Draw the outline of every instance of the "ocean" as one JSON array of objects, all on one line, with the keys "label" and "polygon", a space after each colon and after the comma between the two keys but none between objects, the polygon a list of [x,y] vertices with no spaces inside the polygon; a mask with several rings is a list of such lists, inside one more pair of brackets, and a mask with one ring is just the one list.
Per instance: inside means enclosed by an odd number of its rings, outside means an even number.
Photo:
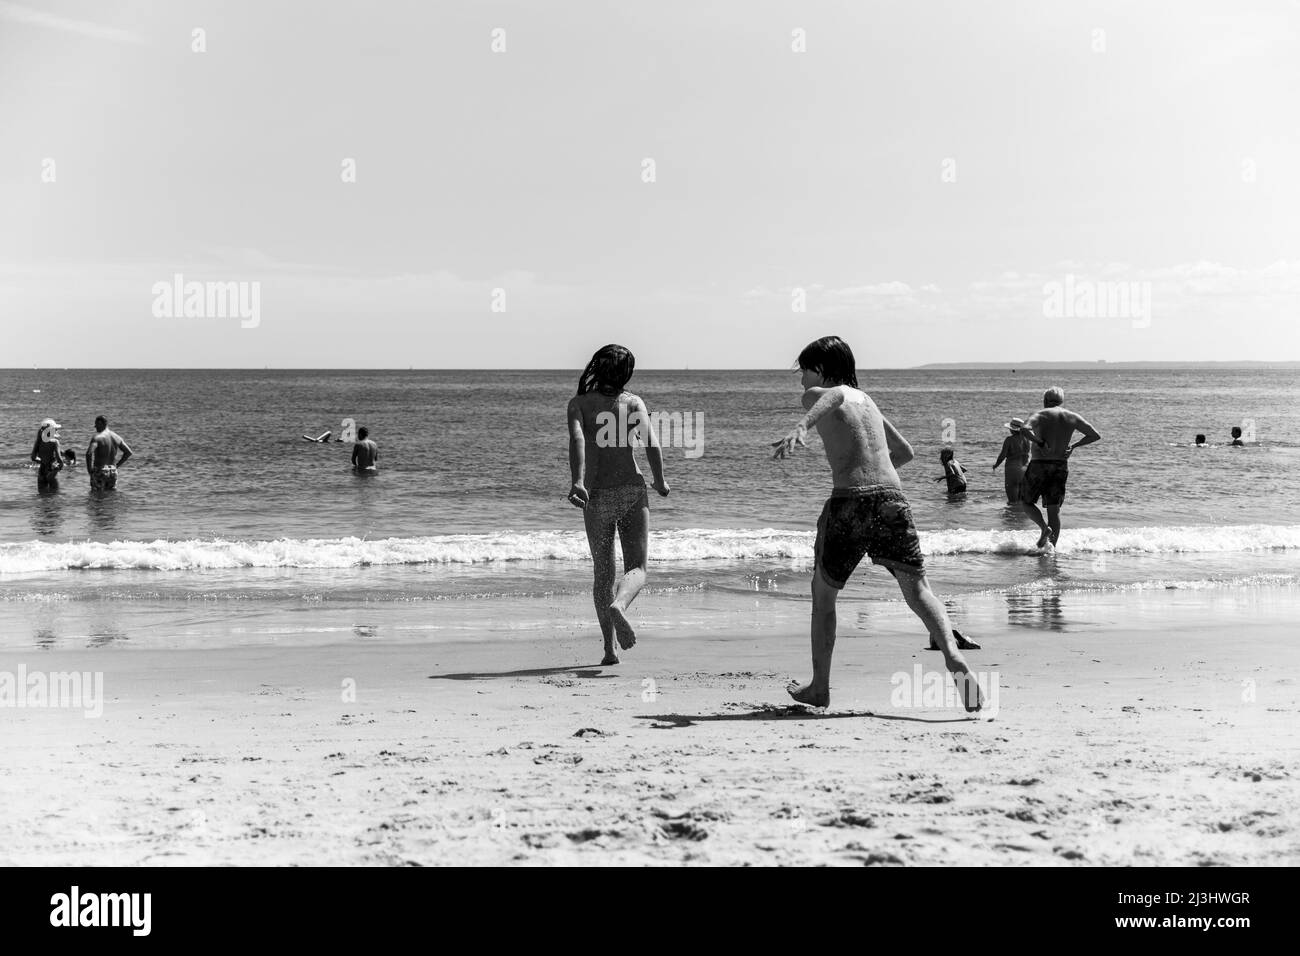
[{"label": "ocean", "polygon": [[[565,408],[580,371],[246,371],[33,369],[0,373],[0,646],[107,644],[143,646],[287,640],[436,639],[485,627],[532,633],[561,617],[571,627],[592,626],[589,563],[580,513],[569,505]],[[932,582],[941,596],[1003,595],[1011,606],[1073,594],[1201,589],[1243,594],[1294,592],[1300,579],[1300,388],[1291,370],[1102,370],[1034,371],[863,370],[859,382],[914,446],[917,458],[899,472],[917,522]],[[640,371],[629,387],[675,423],[665,455],[670,498],[651,497],[651,574],[641,613],[678,602],[699,609],[692,626],[708,630],[711,613],[806,614],[815,521],[831,485],[817,436],[790,461],[772,462],[770,444],[786,433],[800,412],[798,374],[790,371]],[[1089,419],[1104,439],[1073,454],[1059,549],[1047,558],[1027,554],[1038,532],[1005,498],[1001,471],[991,471],[1009,419],[1036,411],[1049,384],[1065,388],[1067,406]],[[81,461],[56,492],[39,492],[28,457],[38,421],[49,415],[61,421],[64,446],[83,454],[99,413],[135,451],[112,494],[93,497]],[[305,443],[301,435],[342,434],[347,420],[369,427],[380,449],[379,475],[359,478],[349,468],[350,443]],[[899,600],[889,574],[863,564],[843,596],[868,605]],[[949,445],[970,474],[968,495],[950,501],[939,482],[939,451]],[[1234,424],[1246,431],[1247,447],[1228,447]],[[311,626],[293,623],[307,610]]]}]

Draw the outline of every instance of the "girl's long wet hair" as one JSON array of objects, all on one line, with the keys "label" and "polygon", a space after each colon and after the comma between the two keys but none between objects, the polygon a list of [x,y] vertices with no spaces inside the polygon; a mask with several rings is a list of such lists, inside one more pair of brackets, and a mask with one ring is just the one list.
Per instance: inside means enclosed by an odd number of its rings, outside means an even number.
[{"label": "girl's long wet hair", "polygon": [[621,345],[609,344],[595,352],[579,379],[577,394],[582,395],[594,390],[605,394],[618,395],[631,378],[635,367],[635,359],[631,351]]},{"label": "girl's long wet hair", "polygon": [[811,343],[799,354],[797,362],[800,369],[806,369],[819,373],[827,381],[833,384],[844,384],[857,389],[856,364],[852,351],[846,342],[837,336],[826,336]]}]

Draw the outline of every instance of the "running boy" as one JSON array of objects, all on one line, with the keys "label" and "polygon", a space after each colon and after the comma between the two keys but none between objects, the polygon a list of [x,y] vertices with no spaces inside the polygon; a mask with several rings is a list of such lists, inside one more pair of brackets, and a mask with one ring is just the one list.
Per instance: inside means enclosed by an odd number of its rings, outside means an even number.
[{"label": "running boy", "polygon": [[812,589],[813,603],[811,630],[813,676],[810,683],[798,687],[793,681],[787,690],[797,702],[826,708],[830,699],[829,675],[836,628],[836,597],[864,555],[888,569],[897,580],[905,602],[930,630],[930,648],[941,650],[968,712],[980,710],[984,702],[959,648],[979,648],[952,630],[942,603],[935,597],[926,581],[919,539],[895,468],[913,459],[913,449],[857,384],[855,359],[848,345],[837,336],[828,336],[813,342],[798,355],[806,414],[786,437],[773,443],[777,460],[792,453],[796,445],[804,446],[808,428],[817,425],[833,475],[834,489],[818,521]]}]

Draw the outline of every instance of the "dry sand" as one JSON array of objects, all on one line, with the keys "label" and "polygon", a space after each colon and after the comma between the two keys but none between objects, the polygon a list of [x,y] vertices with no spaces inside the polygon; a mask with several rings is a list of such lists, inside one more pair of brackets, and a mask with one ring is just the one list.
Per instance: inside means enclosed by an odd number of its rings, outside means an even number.
[{"label": "dry sand", "polygon": [[[843,637],[837,647],[832,708],[825,716],[786,706],[784,679],[807,676],[807,638],[760,634],[643,640],[618,667],[600,668],[597,642],[566,637],[523,643],[516,637],[457,644],[381,644],[186,650],[98,649],[0,652],[0,671],[103,669],[107,703],[97,720],[73,710],[0,709],[0,861],[9,864],[973,864],[1020,865],[1294,864],[1300,861],[1300,807],[1295,799],[1300,649],[1286,625],[1253,628],[1248,642],[1220,622],[1158,633],[1095,629],[1082,638],[1015,629],[979,634],[987,649],[969,654],[973,666],[999,673],[999,712],[995,720],[968,720],[960,710],[891,706],[890,674],[941,665],[914,627],[875,638]],[[344,700],[347,680],[355,681],[355,700]]]}]

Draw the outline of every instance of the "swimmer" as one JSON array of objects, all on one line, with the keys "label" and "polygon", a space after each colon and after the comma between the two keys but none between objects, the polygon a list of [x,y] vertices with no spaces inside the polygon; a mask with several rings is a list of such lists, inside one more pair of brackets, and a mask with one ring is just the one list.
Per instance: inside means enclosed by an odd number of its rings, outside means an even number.
[{"label": "swimmer", "polygon": [[936,482],[947,481],[947,491],[950,496],[954,495],[963,494],[967,491],[967,486],[964,469],[956,459],[951,448],[946,448],[941,451],[940,459],[945,474],[932,480]]},{"label": "swimmer", "polygon": [[357,441],[352,451],[351,459],[354,470],[360,473],[377,473],[378,448],[376,443],[368,438],[369,432],[367,427],[360,427],[357,432]]}]

